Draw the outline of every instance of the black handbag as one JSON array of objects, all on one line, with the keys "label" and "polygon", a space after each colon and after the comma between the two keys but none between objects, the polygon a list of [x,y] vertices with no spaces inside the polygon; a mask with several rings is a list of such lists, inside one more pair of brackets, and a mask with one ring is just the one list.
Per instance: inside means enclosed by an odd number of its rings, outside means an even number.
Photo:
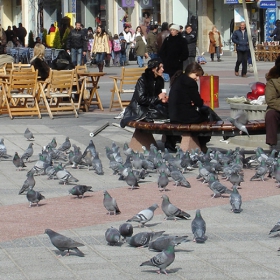
[{"label": "black handbag", "polygon": [[92,55],[91,64],[97,64],[96,59],[96,54],[93,53]]},{"label": "black handbag", "polygon": [[135,48],[130,48],[129,55],[129,61],[136,61],[137,60],[137,56],[136,53]]}]

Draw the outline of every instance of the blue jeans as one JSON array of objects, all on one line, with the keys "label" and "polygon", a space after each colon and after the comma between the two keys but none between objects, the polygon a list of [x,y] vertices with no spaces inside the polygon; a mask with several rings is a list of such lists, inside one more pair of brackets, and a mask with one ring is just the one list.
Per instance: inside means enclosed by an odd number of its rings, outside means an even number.
[{"label": "blue jeans", "polygon": [[105,52],[101,52],[103,53],[96,53],[96,64],[103,64],[105,57]]},{"label": "blue jeans", "polygon": [[143,56],[137,56],[137,60],[139,67],[143,67],[144,65],[144,63]]},{"label": "blue jeans", "polygon": [[[215,47],[215,52],[217,55],[217,59],[220,59],[220,47]],[[211,53],[211,59],[214,59],[214,53]]]},{"label": "blue jeans", "polygon": [[149,55],[151,59],[158,58],[158,55],[155,53],[149,53]]},{"label": "blue jeans", "polygon": [[82,61],[82,52],[83,52],[82,48],[79,49],[71,48],[71,56],[72,64],[73,62],[74,66],[79,65],[81,65]]},{"label": "blue jeans", "polygon": [[124,66],[126,61],[126,53],[120,53],[120,66]]}]

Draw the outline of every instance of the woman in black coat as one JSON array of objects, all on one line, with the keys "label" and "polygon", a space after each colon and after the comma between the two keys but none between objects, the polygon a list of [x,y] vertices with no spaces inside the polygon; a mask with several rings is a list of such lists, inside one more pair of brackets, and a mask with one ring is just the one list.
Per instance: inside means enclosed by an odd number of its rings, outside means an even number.
[{"label": "woman in black coat", "polygon": [[174,75],[176,71],[184,69],[183,68],[183,61],[187,59],[189,54],[188,49],[187,41],[183,38],[180,32],[180,26],[175,24],[170,27],[170,34],[169,36],[165,38],[159,52],[159,56],[163,61],[165,72],[169,74],[170,78]]},{"label": "woman in black coat", "polygon": [[164,87],[164,81],[162,75],[164,70],[163,65],[160,59],[156,58],[152,59],[148,62],[148,67],[136,83],[135,90],[129,105],[125,110],[124,115],[120,123],[120,127],[125,127],[129,121],[133,120],[137,120],[144,119],[148,121],[155,119],[163,119],[168,117],[168,111],[167,107],[168,97],[161,91]]},{"label": "woman in black coat", "polygon": [[[169,94],[169,98],[168,103],[170,122],[173,123],[182,123],[187,124],[200,123],[206,121],[217,121],[221,120],[219,116],[210,108],[204,105],[204,101],[200,96],[198,89],[197,81],[198,81],[200,76],[203,76],[204,72],[201,66],[198,63],[194,62],[187,66],[184,73],[181,71],[176,72],[171,81],[171,88]],[[206,143],[209,142],[211,137],[198,137],[200,144],[200,146],[207,150]],[[176,138],[175,140],[171,137],[168,141],[175,149],[176,142]]]}]

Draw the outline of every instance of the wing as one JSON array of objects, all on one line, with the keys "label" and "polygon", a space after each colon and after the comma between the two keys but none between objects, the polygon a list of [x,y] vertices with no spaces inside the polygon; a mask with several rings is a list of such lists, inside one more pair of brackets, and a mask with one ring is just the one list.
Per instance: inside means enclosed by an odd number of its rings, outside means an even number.
[{"label": "wing", "polygon": [[234,118],[237,122],[242,124],[244,125],[248,123],[248,116],[246,112],[244,111],[238,111]]}]

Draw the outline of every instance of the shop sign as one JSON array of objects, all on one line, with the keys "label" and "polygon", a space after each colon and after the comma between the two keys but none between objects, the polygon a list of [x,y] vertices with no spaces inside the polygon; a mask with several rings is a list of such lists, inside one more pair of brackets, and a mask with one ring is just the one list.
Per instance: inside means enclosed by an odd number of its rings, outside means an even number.
[{"label": "shop sign", "polygon": [[259,1],[258,6],[261,8],[267,9],[268,8],[276,8],[276,1],[274,0],[267,0],[265,1]]},{"label": "shop sign", "polygon": [[[242,0],[224,0],[224,4],[242,4]],[[246,0],[246,3],[251,3],[255,2],[255,0]]]},{"label": "shop sign", "polygon": [[134,7],[135,5],[134,4],[134,0],[122,0],[122,7]]},{"label": "shop sign", "polygon": [[152,7],[152,0],[141,0],[141,6],[144,8]]}]

